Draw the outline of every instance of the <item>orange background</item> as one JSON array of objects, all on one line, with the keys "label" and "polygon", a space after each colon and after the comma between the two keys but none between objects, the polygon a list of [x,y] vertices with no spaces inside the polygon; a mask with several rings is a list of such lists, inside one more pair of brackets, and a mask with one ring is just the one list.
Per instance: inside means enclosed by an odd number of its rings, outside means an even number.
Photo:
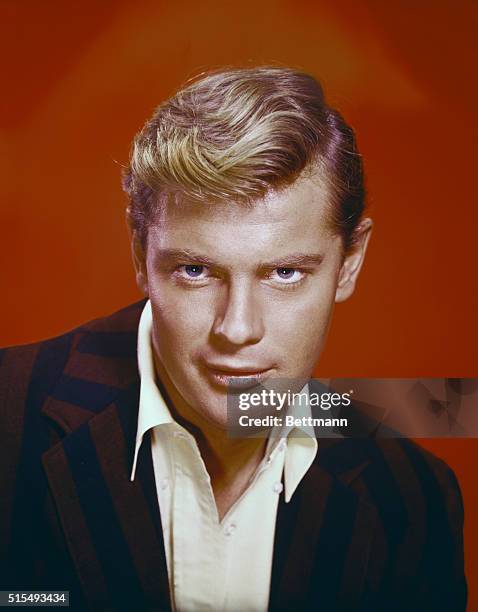
[{"label": "orange background", "polygon": [[[56,0],[2,1],[1,56],[4,60],[1,104],[1,209],[2,287],[0,345],[33,341],[64,331],[90,318],[109,313],[138,298],[131,267],[123,214],[124,200],[119,181],[121,165],[126,162],[131,138],[157,104],[189,77],[202,70],[228,64],[281,63],[302,68],[323,80],[329,99],[355,127],[366,164],[370,211],[376,226],[356,296],[337,308],[328,346],[317,372],[319,376],[356,377],[477,376],[476,231],[478,216],[475,193],[477,133],[476,32],[478,12],[474,2],[429,0],[298,1],[186,2],[85,0],[74,5]],[[470,593],[470,610],[478,610],[478,493],[474,486],[478,441],[435,440],[421,442],[452,465],[462,485],[466,512],[466,559]]]}]

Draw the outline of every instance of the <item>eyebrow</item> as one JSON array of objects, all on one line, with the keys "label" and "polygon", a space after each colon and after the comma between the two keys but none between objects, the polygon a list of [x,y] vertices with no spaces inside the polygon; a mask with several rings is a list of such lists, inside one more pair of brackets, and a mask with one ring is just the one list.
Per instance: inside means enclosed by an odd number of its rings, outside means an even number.
[{"label": "eyebrow", "polygon": [[[206,255],[187,249],[159,249],[154,257],[156,261],[174,262],[175,261],[186,260],[206,265],[212,267],[221,267],[218,263]],[[292,253],[271,261],[261,263],[260,267],[274,268],[279,267],[304,267],[318,265],[322,263],[324,256],[319,254]]]},{"label": "eyebrow", "polygon": [[208,265],[209,266],[217,266],[217,263],[207,256],[187,249],[159,249],[155,255],[155,261],[177,261],[183,259]]},{"label": "eyebrow", "polygon": [[323,260],[323,255],[317,254],[309,254],[296,253],[287,255],[279,259],[268,262],[265,265],[268,267],[299,267],[315,265],[320,265]]}]

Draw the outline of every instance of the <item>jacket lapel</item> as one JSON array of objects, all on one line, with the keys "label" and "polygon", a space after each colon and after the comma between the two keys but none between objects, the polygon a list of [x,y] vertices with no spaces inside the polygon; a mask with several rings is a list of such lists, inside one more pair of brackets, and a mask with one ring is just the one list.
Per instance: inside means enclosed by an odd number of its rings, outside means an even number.
[{"label": "jacket lapel", "polygon": [[315,609],[334,610],[356,609],[364,590],[369,555],[377,520],[376,509],[350,486],[368,464],[365,442],[339,439],[324,439],[319,441],[319,453],[316,461],[304,477],[289,503],[281,496],[278,510],[271,584],[270,610],[290,610]]},{"label": "jacket lapel", "polygon": [[145,608],[159,610],[170,610],[167,571],[160,516],[157,500],[149,437],[145,437],[141,448],[135,481],[130,483],[130,477],[137,420],[139,385],[136,363],[136,333],[143,302],[118,314],[81,330],[75,337],[72,352],[61,377],[41,411],[67,434],[43,455],[43,463],[65,537],[86,597],[92,607],[100,609],[113,605],[117,609]]}]

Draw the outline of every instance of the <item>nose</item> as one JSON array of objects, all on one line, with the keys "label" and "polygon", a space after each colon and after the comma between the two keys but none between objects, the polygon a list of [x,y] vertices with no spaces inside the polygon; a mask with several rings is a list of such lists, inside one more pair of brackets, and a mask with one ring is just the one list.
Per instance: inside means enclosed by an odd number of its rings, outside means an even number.
[{"label": "nose", "polygon": [[264,335],[264,328],[262,314],[260,305],[255,294],[253,283],[247,278],[229,285],[222,307],[214,322],[212,331],[216,339],[231,345],[238,346],[258,343]]}]

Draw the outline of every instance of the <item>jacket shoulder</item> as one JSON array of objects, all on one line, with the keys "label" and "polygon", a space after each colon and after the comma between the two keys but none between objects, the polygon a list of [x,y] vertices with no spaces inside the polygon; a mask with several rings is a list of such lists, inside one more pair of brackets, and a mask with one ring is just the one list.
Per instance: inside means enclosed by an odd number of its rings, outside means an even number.
[{"label": "jacket shoulder", "polygon": [[379,509],[385,524],[401,525],[404,530],[413,518],[419,517],[424,523],[439,518],[445,528],[455,533],[463,524],[463,500],[457,479],[453,471],[445,461],[424,448],[419,444],[407,438],[392,438],[361,441],[367,449],[363,454],[367,461],[367,466],[363,471],[361,480],[368,495]]},{"label": "jacket shoulder", "polygon": [[136,349],[137,328],[145,300],[141,300],[112,314],[89,321],[63,334],[34,343],[13,346],[0,349],[0,404],[3,413],[5,407],[15,411],[21,403],[25,403],[32,394],[46,395],[61,375],[73,351],[112,357],[133,357]]},{"label": "jacket shoulder", "polygon": [[445,461],[426,449],[418,443],[408,438],[381,439],[376,442],[378,451],[376,455],[378,461],[381,456],[391,474],[410,494],[415,495],[417,485],[428,490],[439,490],[445,493],[452,491],[459,491],[457,480],[453,471]]}]

